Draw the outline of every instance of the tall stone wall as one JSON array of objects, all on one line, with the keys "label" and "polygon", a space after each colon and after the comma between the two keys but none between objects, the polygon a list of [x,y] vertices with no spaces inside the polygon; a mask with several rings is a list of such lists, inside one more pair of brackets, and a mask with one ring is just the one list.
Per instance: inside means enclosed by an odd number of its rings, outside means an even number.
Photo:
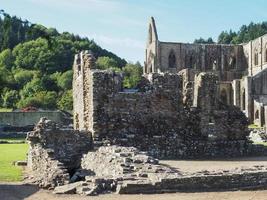
[{"label": "tall stone wall", "polygon": [[[162,158],[170,157],[175,158],[184,157],[182,158],[218,155],[223,156],[232,154],[229,152],[234,152],[239,155],[245,154],[246,136],[248,135],[247,124],[247,120],[243,113],[236,108],[221,103],[218,97],[219,86],[218,81],[218,76],[212,73],[200,73],[191,84],[191,92],[193,91],[194,106],[185,103],[185,94],[183,80],[183,75],[164,73],[165,74],[152,73],[144,75],[137,92],[125,92],[122,88],[123,76],[119,73],[97,70],[93,68],[94,64],[89,62],[84,67],[84,80],[83,84],[84,88],[82,93],[74,93],[74,105],[81,101],[89,103],[87,107],[83,103],[82,114],[79,107],[74,106],[74,115],[84,116],[77,124],[76,129],[83,130],[87,130],[92,132],[95,143],[104,144],[108,143],[129,146],[134,146],[142,150],[148,151],[151,155]],[[74,85],[82,80],[74,76]],[[89,59],[92,55],[83,55]],[[85,95],[80,98],[80,94]],[[76,65],[73,70],[77,69]]]}]

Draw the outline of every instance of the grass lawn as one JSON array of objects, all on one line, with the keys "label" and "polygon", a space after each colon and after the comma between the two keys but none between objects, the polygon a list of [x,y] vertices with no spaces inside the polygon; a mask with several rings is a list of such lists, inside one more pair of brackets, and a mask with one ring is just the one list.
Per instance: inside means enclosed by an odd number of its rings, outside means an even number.
[{"label": "grass lawn", "polygon": [[11,112],[12,110],[13,109],[5,108],[0,108],[0,112]]},{"label": "grass lawn", "polygon": [[24,160],[26,159],[26,155],[28,148],[28,144],[0,144],[0,182],[3,181],[3,182],[20,181],[22,180],[22,169],[23,168],[12,165],[13,160],[14,161],[20,160]]}]

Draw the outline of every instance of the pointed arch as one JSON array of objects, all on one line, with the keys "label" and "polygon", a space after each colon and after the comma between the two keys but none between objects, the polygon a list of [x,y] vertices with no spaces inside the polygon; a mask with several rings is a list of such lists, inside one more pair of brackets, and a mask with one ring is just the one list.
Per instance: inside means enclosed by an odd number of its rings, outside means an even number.
[{"label": "pointed arch", "polygon": [[175,54],[173,50],[171,50],[168,57],[168,67],[171,68],[175,68],[176,66],[176,58]]}]

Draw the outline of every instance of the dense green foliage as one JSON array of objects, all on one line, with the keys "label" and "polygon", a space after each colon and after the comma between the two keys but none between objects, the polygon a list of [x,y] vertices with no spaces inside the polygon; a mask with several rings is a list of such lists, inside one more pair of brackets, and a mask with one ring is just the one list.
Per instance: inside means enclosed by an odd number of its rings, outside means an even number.
[{"label": "dense green foliage", "polygon": [[[229,31],[223,31],[219,34],[217,42],[219,44],[239,44],[248,42],[257,38],[265,34],[267,34],[267,22],[257,23],[252,23],[252,22],[248,25],[244,25],[236,32],[231,30]],[[213,38],[209,38],[206,40],[202,38],[194,40],[194,43],[211,44],[216,43],[211,39]]]},{"label": "dense green foliage", "polygon": [[[127,64],[125,60],[106,50],[97,45],[94,41],[67,32],[59,33],[55,28],[47,28],[38,24],[33,24],[27,21],[24,21],[14,16],[11,17],[2,10],[0,12],[0,103],[0,107],[11,108],[21,108],[29,106],[33,106],[45,109],[59,109],[72,110],[72,67],[74,55],[82,50],[91,50],[97,59],[96,65],[101,69],[106,69],[111,68],[117,71],[122,71]],[[137,82],[132,80],[127,85],[127,87],[134,87]],[[136,67],[141,70],[140,65],[131,67]],[[141,77],[134,75],[137,80]],[[136,73],[134,69],[131,73]]]},{"label": "dense green foliage", "polygon": [[200,39],[195,39],[194,43],[197,44],[214,44],[215,43],[212,38],[209,38],[206,40],[202,38],[198,38]]},{"label": "dense green foliage", "polygon": [[245,43],[249,41],[257,38],[267,33],[267,22],[264,22],[260,23],[250,23],[248,26],[246,25],[241,26],[241,27],[238,32],[234,32],[230,30],[229,32],[225,31],[224,31],[219,35],[218,39],[218,43],[231,44],[236,44]]}]

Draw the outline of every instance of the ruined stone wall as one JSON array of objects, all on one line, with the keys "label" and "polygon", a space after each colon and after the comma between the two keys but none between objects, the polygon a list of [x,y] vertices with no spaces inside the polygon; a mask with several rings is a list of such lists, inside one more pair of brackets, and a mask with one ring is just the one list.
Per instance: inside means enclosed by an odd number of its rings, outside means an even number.
[{"label": "ruined stone wall", "polygon": [[[151,155],[162,158],[197,157],[213,155],[230,155],[230,151],[235,152],[240,155],[245,154],[246,135],[248,135],[247,126],[247,120],[243,113],[236,108],[221,103],[219,97],[219,92],[218,76],[211,73],[200,73],[186,90],[183,82],[183,78],[191,79],[189,74],[185,75],[172,74],[168,73],[160,74],[154,73],[145,75],[140,83],[138,92],[125,92],[122,88],[123,78],[121,74],[108,71],[104,71],[92,69],[89,63],[88,70],[85,75],[89,82],[83,83],[89,88],[85,92],[92,93],[84,97],[83,102],[90,102],[91,104],[88,108],[84,110],[84,117],[90,113],[91,118],[84,118],[84,124],[91,124],[79,129],[92,131],[95,144],[97,143],[101,145],[108,143],[126,146],[134,146],[142,150],[148,151]],[[192,99],[185,99],[185,93],[194,94]],[[74,110],[74,115],[79,114],[79,110]],[[192,106],[193,98],[196,103]]]},{"label": "ruined stone wall", "polygon": [[260,72],[267,67],[267,35],[263,35],[263,36],[251,41],[246,44],[243,45],[245,57],[246,57],[248,65],[248,75],[253,76],[251,75],[255,75]]},{"label": "ruined stone wall", "polygon": [[[117,136],[119,135],[125,137],[129,135],[138,133],[144,135],[160,135],[164,130],[166,133],[177,129],[176,121],[179,114],[179,108],[181,108],[181,95],[179,90],[180,80],[179,75],[171,75],[167,74],[163,75],[154,74],[146,80],[150,83],[146,86],[150,92],[144,92],[130,93],[124,92],[117,87],[111,87],[114,86],[120,85],[121,81],[116,74],[98,71],[94,71],[92,74],[94,81],[94,116],[94,136],[103,138],[109,136]],[[116,78],[118,82],[116,84]]]},{"label": "ruined stone wall", "polygon": [[28,166],[32,176],[32,181],[38,184],[42,187],[54,187],[60,185],[66,184],[69,180],[72,170],[76,169],[80,167],[81,158],[83,154],[88,152],[92,147],[92,139],[90,133],[86,132],[79,132],[79,131],[63,127],[56,123],[51,121],[44,118],[41,119],[33,131],[28,133],[27,140],[29,141],[30,147],[28,155]]}]

